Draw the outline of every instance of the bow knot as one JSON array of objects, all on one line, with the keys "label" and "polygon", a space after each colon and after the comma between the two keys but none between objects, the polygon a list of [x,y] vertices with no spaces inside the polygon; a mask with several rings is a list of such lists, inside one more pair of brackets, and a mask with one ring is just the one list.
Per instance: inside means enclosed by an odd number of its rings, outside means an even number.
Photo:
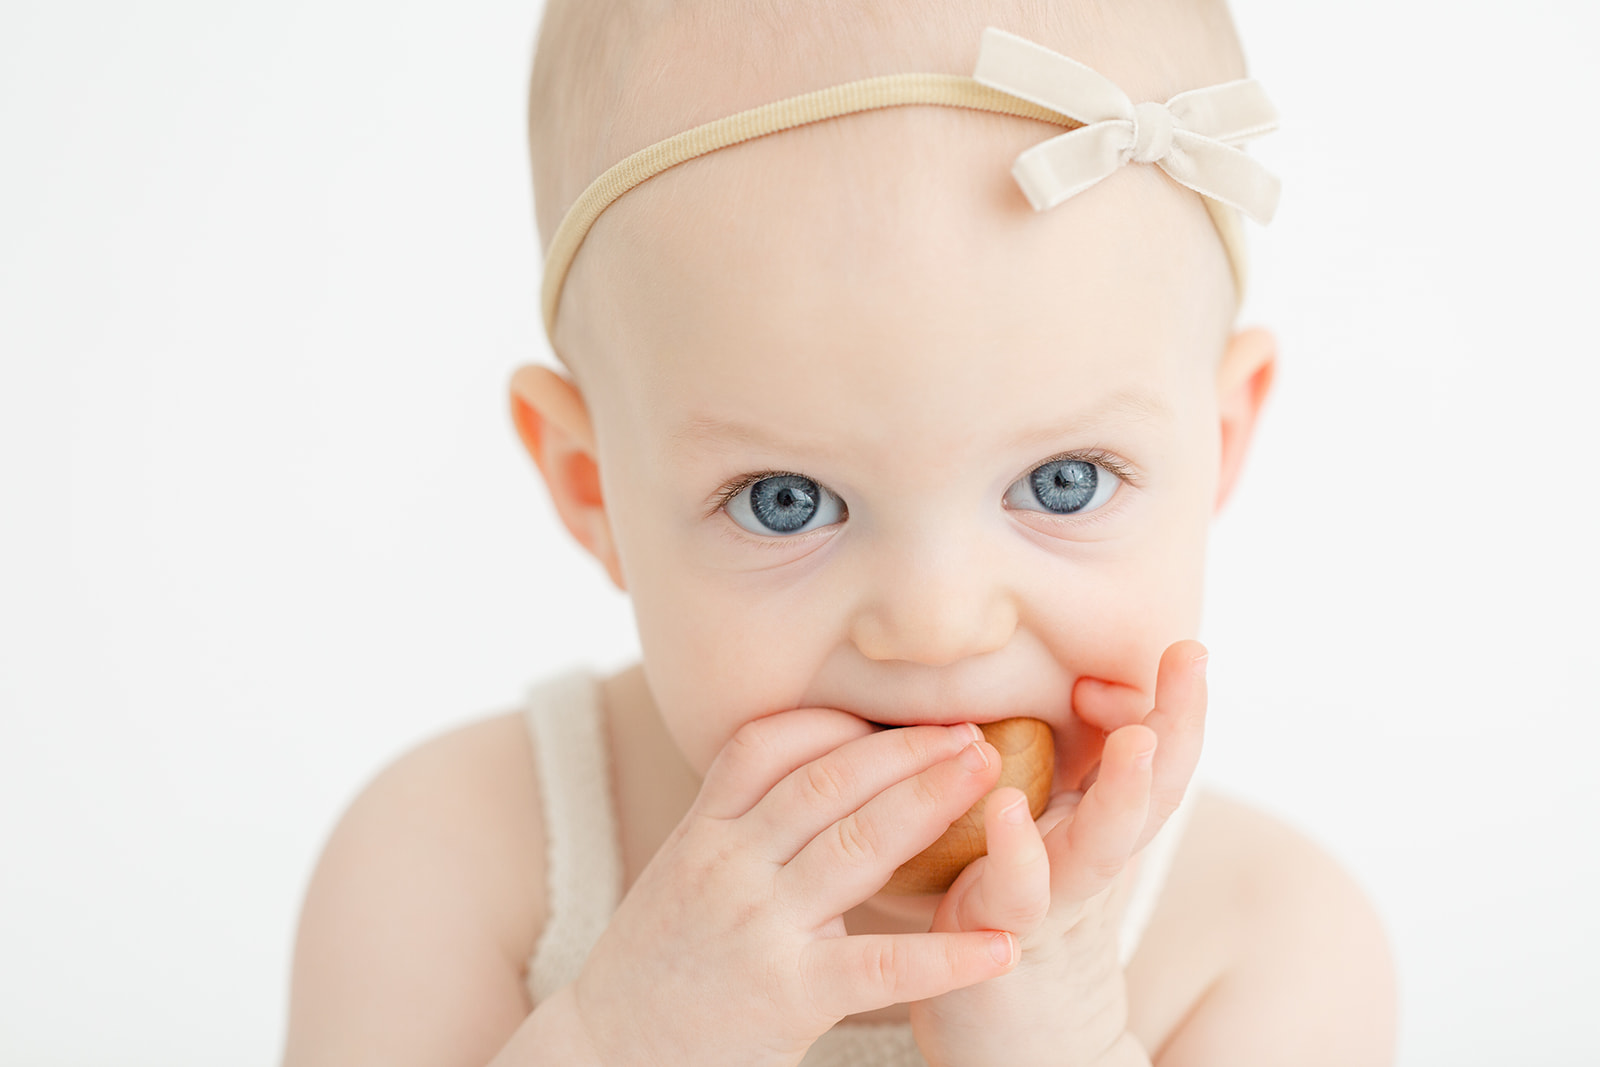
[{"label": "bow knot", "polygon": [[1133,120],[1134,140],[1129,161],[1140,163],[1155,163],[1167,156],[1172,146],[1174,127],[1172,114],[1160,103],[1146,102],[1135,106]]},{"label": "bow knot", "polygon": [[1271,221],[1279,195],[1279,181],[1236,145],[1277,128],[1277,113],[1257,82],[1245,79],[1181,93],[1164,102],[1133,103],[1119,87],[1085,65],[1019,36],[991,27],[984,30],[974,77],[978,82],[1056,112],[1083,124],[1020,153],[1013,165],[1012,173],[1035,210],[1045,210],[1101,181],[1127,162],[1155,163],[1172,178],[1200,194],[1236,208],[1263,224]]}]

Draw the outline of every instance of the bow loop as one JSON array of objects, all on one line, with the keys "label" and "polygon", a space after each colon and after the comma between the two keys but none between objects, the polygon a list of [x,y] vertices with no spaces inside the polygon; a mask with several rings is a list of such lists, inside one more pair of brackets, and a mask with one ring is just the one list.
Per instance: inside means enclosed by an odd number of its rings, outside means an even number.
[{"label": "bow loop", "polygon": [[1084,125],[1023,151],[1014,162],[1012,173],[1035,210],[1045,210],[1097,183],[1128,162],[1155,163],[1176,180],[1204,196],[1232,205],[1265,225],[1273,217],[1279,194],[1279,180],[1236,146],[1276,128],[1278,115],[1258,83],[1244,79],[1180,93],[1165,103],[1133,103],[1115,84],[1085,65],[1023,38],[992,27],[985,29],[973,78],[980,83],[1059,113]]}]

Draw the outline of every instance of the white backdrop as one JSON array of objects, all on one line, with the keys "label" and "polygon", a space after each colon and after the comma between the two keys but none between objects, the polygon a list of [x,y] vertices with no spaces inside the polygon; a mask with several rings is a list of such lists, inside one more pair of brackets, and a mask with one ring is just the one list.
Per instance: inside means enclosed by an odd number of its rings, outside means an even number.
[{"label": "white backdrop", "polygon": [[[48,1065],[274,1064],[280,1052],[291,941],[302,890],[327,831],[370,774],[423,738],[512,706],[528,683],[575,660],[611,667],[634,650],[626,604],[560,531],[505,413],[510,369],[544,353],[522,122],[537,2],[3,0],[0,6],[0,957],[0,1063]],[[1215,654],[1205,780],[1265,806],[1323,841],[1370,889],[1392,932],[1403,984],[1402,1064],[1600,1063],[1600,966],[1596,658],[1597,281],[1595,4],[1351,0],[1334,8],[1243,0],[1235,8],[1253,65],[1287,118],[1284,130],[1252,147],[1287,183],[1279,221],[1254,235],[1255,289],[1244,317],[1278,329],[1284,372],[1240,494],[1217,526],[1206,632]]]}]

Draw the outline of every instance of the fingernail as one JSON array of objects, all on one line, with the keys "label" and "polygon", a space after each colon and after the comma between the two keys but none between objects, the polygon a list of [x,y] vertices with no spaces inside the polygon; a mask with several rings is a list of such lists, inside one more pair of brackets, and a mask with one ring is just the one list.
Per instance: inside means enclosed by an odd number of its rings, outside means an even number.
[{"label": "fingernail", "polygon": [[1198,677],[1204,679],[1206,675],[1209,658],[1209,651],[1193,659],[1192,665]]},{"label": "fingernail", "polygon": [[1029,820],[1030,813],[1026,796],[1017,798],[1014,802],[1003,809],[1000,814],[1003,821],[1016,825],[1021,825]]},{"label": "fingernail", "polygon": [[990,954],[996,963],[1008,966],[1013,962],[1015,946],[1012,936],[1008,933],[1002,932],[993,937],[990,942]]},{"label": "fingernail", "polygon": [[1142,770],[1148,768],[1152,765],[1155,748],[1153,745],[1151,748],[1134,756],[1133,761],[1134,768]]},{"label": "fingernail", "polygon": [[964,767],[973,773],[986,769],[989,765],[989,760],[980,745],[974,742],[961,751],[960,757]]}]

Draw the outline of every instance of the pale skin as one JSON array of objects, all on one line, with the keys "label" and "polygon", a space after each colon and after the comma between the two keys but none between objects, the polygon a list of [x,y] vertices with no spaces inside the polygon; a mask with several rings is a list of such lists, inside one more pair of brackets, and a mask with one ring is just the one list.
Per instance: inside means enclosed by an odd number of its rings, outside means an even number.
[{"label": "pale skin", "polygon": [[[374,784],[331,841],[301,921],[287,1062],[796,1064],[820,1033],[846,1019],[908,1019],[930,1064],[1381,1064],[1393,1057],[1393,978],[1382,934],[1364,898],[1314,846],[1243,807],[1204,797],[1160,908],[1126,973],[1117,963],[1116,926],[1140,852],[1189,790],[1206,719],[1205,651],[1196,641],[1207,525],[1235,482],[1275,369],[1275,343],[1265,330],[1234,330],[1227,268],[1198,198],[1150,170],[1122,172],[1055,212],[1035,216],[999,165],[1039,136],[1031,123],[915,109],[853,117],[854,141],[795,131],[713,156],[639,187],[603,217],[574,268],[557,348],[572,350],[577,377],[526,366],[512,380],[512,415],[567,527],[634,601],[645,660],[605,685],[628,894],[576,982],[543,1004],[528,1003],[519,977],[544,917],[537,796],[515,718],[492,720],[409,758]],[[890,873],[993,787],[999,760],[970,724],[1021,714],[1045,720],[1057,736],[1057,785],[1043,817],[1011,819],[1015,790],[995,792],[985,812],[990,850],[940,898],[878,895]],[[745,529],[756,482],[802,475],[830,505],[797,533]],[[1091,506],[1059,514],[1025,492],[1042,463],[1091,463],[1109,491]],[[942,136],[951,148],[938,180],[907,184],[894,161]],[[466,846],[428,828],[447,791],[474,829]],[[405,922],[371,919],[373,897]]]}]

